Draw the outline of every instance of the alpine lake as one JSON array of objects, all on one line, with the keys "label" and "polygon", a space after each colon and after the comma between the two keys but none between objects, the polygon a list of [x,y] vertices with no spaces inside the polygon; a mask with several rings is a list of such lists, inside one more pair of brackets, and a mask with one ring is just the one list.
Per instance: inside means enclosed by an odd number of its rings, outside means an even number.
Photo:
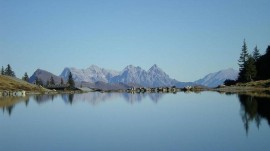
[{"label": "alpine lake", "polygon": [[179,92],[175,94],[153,93],[109,93],[92,92],[80,94],[44,95],[37,95],[22,97],[0,97],[0,151],[109,151],[178,151],[182,150],[189,151],[220,151],[224,150],[233,151],[263,151],[270,150],[270,98],[266,97],[225,93],[210,92],[190,93]]}]

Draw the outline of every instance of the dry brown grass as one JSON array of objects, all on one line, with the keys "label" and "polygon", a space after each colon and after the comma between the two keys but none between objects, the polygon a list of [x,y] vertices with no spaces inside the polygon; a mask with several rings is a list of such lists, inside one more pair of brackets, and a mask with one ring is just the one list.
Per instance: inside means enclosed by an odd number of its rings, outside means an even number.
[{"label": "dry brown grass", "polygon": [[34,85],[19,79],[7,76],[0,75],[0,91],[16,91],[23,90],[29,92],[43,92],[48,90],[41,87]]},{"label": "dry brown grass", "polygon": [[270,79],[268,80],[264,80],[254,81],[246,83],[239,83],[235,86],[244,86],[249,87],[264,88],[270,88]]},{"label": "dry brown grass", "polygon": [[215,91],[217,91],[221,93],[231,93],[244,94],[253,96],[264,97],[270,97],[270,78],[269,80],[251,81],[253,82],[243,83],[238,83],[235,85],[222,87],[220,88],[212,89]]}]

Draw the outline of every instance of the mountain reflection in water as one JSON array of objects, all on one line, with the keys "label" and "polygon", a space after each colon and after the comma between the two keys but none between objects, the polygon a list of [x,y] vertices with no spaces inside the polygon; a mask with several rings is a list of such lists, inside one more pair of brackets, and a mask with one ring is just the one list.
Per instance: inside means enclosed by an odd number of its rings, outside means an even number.
[{"label": "mountain reflection in water", "polygon": [[72,94],[50,95],[51,94],[42,95],[35,95],[30,97],[1,97],[0,100],[0,108],[2,108],[3,112],[3,113],[8,112],[9,115],[11,115],[13,108],[14,110],[15,105],[21,102],[25,102],[26,107],[29,103],[29,99],[33,98],[32,99],[39,104],[43,104],[50,101],[54,101],[55,98],[61,97],[64,102],[68,104],[73,104],[73,103],[82,101],[84,102],[88,102],[93,105],[96,105],[100,103],[112,100],[123,97],[128,103],[133,104],[137,102],[140,102],[147,97],[149,97],[154,103],[158,103],[158,102],[162,97],[165,94],[159,93],[147,93],[149,94],[143,93],[137,93],[133,94],[129,93],[103,93],[95,92],[93,93]]},{"label": "mountain reflection in water", "polygon": [[[127,102],[131,104],[137,103],[143,101],[147,97],[156,104],[160,101],[165,94],[161,93],[137,93],[133,94],[127,93],[102,93],[96,92],[92,93],[74,94],[50,95],[36,95],[29,97],[0,97],[0,107],[3,111],[3,113],[7,113],[10,117],[17,103],[24,103],[27,108],[30,99],[34,100],[37,104],[43,104],[47,102],[56,100],[60,98],[67,104],[71,104],[82,102],[88,102],[92,105],[97,105],[104,102],[109,101],[117,100],[119,98],[123,98]],[[241,106],[240,113],[246,133],[248,134],[249,128],[251,123],[255,123],[259,129],[262,120],[266,120],[270,127],[270,97],[262,97],[247,95],[248,94],[242,95],[239,94],[238,97]],[[236,95],[238,94],[229,94],[232,95]]]},{"label": "mountain reflection in water", "polygon": [[132,104],[138,102],[140,102],[147,97],[149,97],[152,101],[156,103],[161,99],[164,94],[160,93],[147,93],[149,94],[143,93],[138,93],[134,94],[128,93],[102,93],[97,92],[93,93],[75,94],[65,94],[61,95],[61,96],[65,103],[69,103],[71,104],[78,101],[82,101],[91,103],[93,105],[99,104],[99,103],[111,100],[114,100],[118,98],[124,98],[127,102]]}]

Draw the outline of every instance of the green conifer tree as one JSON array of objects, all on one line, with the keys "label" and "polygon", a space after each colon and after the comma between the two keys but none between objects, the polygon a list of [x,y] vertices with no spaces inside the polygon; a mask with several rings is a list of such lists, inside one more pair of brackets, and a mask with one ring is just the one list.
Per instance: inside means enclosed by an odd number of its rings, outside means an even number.
[{"label": "green conifer tree", "polygon": [[29,77],[27,73],[26,71],[22,79],[23,80],[27,82],[29,82]]},{"label": "green conifer tree", "polygon": [[68,77],[68,81],[67,84],[69,85],[69,89],[74,89],[75,85],[75,83],[73,79],[72,73],[70,72]]},{"label": "green conifer tree", "polygon": [[257,72],[257,76],[256,78],[260,80],[265,80],[270,79],[270,46],[268,46],[266,50],[266,53],[260,56],[260,57],[256,62]]},{"label": "green conifer tree", "polygon": [[61,78],[61,85],[65,84],[64,83],[63,78]]},{"label": "green conifer tree", "polygon": [[43,82],[40,78],[39,80],[39,84],[40,86],[44,86]]},{"label": "green conifer tree", "polygon": [[236,81],[243,82],[245,78],[244,77],[245,69],[245,65],[248,59],[248,51],[245,39],[244,39],[242,48],[240,56],[238,61],[239,69],[239,73],[238,80]]},{"label": "green conifer tree", "polygon": [[35,81],[36,85],[44,86],[43,85],[43,81],[37,77],[36,77]]},{"label": "green conifer tree", "polygon": [[50,85],[55,85],[55,82],[53,77],[51,75],[50,81]]},{"label": "green conifer tree", "polygon": [[13,70],[12,72],[12,69],[10,65],[8,64],[6,69],[5,70],[5,75],[6,75],[10,76],[15,77],[15,74]]},{"label": "green conifer tree", "polygon": [[35,84],[38,85],[39,79],[38,81],[38,77],[36,77],[35,80]]},{"label": "green conifer tree", "polygon": [[5,75],[4,67],[2,65],[1,74],[1,75]]},{"label": "green conifer tree", "polygon": [[46,86],[49,86],[50,84],[49,80],[46,81]]},{"label": "green conifer tree", "polygon": [[250,55],[249,54],[248,59],[244,66],[244,75],[243,73],[244,77],[244,81],[247,82],[253,81],[253,80],[256,76],[257,72],[255,63],[255,59]]},{"label": "green conifer tree", "polygon": [[242,49],[239,60],[238,59],[239,64],[238,62],[239,66],[239,70],[241,71],[242,69],[243,71],[244,65],[246,62],[248,58],[248,51],[245,39],[244,38]]},{"label": "green conifer tree", "polygon": [[256,61],[260,58],[261,54],[260,56],[259,50],[256,45],[253,52],[253,57],[255,60]]}]

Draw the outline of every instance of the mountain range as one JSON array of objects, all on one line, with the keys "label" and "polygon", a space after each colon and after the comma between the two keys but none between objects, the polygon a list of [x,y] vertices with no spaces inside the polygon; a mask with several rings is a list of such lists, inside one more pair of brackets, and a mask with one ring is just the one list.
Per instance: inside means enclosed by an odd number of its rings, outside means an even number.
[{"label": "mountain range", "polygon": [[71,72],[74,78],[75,82],[79,83],[82,82],[87,83],[91,83],[104,82],[108,84],[125,85],[128,87],[133,86],[138,87],[136,86],[151,87],[171,86],[184,87],[190,85],[196,85],[195,83],[191,82],[181,82],[171,78],[160,68],[155,64],[148,70],[147,71],[138,66],[129,65],[119,72],[119,71],[110,70],[98,67],[98,66],[93,65],[86,69],[66,68],[64,70],[59,76],[66,80],[68,77],[68,73]]},{"label": "mountain range", "polygon": [[56,83],[60,83],[61,77],[66,81],[70,71],[72,74],[75,82],[77,86],[82,85],[90,88],[109,89],[124,89],[132,87],[152,87],[171,86],[175,86],[181,88],[187,86],[193,86],[198,85],[210,87],[215,87],[223,83],[227,79],[233,79],[231,80],[237,79],[238,71],[231,69],[222,70],[218,72],[210,74],[199,80],[192,82],[181,82],[177,80],[172,78],[156,65],[153,65],[150,69],[146,70],[142,69],[141,67],[137,66],[130,65],[126,67],[121,71],[117,71],[101,68],[95,65],[91,65],[89,68],[83,69],[72,68],[66,67],[59,76],[53,74],[47,71],[39,69],[35,71],[33,75],[30,77],[30,81],[32,84],[35,80],[37,78],[41,79],[44,83],[52,77],[53,77]]}]

